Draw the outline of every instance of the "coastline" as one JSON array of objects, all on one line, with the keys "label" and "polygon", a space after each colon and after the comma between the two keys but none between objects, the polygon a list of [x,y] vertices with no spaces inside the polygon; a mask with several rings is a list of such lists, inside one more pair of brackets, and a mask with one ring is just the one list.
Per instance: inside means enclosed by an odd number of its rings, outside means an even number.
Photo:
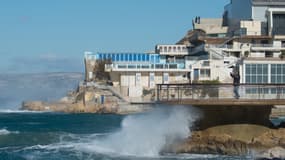
[{"label": "coastline", "polygon": [[50,102],[38,101],[24,101],[22,104],[21,110],[38,111],[58,112],[73,113],[88,113],[111,114],[129,114],[143,112],[150,109],[149,103],[145,103],[141,102],[137,103],[131,103],[128,98],[123,97],[120,93],[115,91],[114,89],[110,89],[110,86],[95,83],[89,84],[85,84],[81,83],[76,91],[69,92],[66,96],[57,101]]},{"label": "coastline", "polygon": [[[262,126],[246,124],[235,124],[231,125],[223,125],[201,130],[194,130],[188,138],[177,144],[175,144],[165,149],[165,152],[172,153],[184,153],[207,154],[236,155],[245,155],[249,153],[254,153],[259,157],[271,159],[280,157],[285,158],[284,152],[285,148],[285,130],[282,125],[274,129],[272,129]],[[23,102],[21,109],[25,110],[36,111],[62,112],[69,113],[87,113],[110,114],[121,114],[125,115],[144,112],[151,109],[150,102],[141,102],[133,103],[126,101],[129,100],[118,93],[113,91],[108,86],[93,83],[92,85],[79,85],[78,90],[68,93],[67,96],[55,102],[47,102],[35,101]]]}]

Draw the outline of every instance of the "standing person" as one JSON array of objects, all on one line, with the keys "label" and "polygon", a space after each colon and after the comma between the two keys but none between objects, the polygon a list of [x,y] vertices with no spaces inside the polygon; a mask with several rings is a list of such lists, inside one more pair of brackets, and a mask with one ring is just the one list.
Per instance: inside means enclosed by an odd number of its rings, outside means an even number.
[{"label": "standing person", "polygon": [[240,75],[237,69],[235,69],[234,72],[233,72],[230,74],[233,79],[234,90],[233,90],[235,98],[238,99],[239,99],[240,96],[239,93],[240,77]]}]

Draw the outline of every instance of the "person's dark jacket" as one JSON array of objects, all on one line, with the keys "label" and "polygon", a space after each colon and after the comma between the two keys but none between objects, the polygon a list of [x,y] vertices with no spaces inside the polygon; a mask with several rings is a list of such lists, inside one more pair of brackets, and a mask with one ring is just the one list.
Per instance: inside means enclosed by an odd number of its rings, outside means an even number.
[{"label": "person's dark jacket", "polygon": [[240,85],[240,77],[239,73],[231,73],[231,77],[233,78],[233,85],[237,86]]}]

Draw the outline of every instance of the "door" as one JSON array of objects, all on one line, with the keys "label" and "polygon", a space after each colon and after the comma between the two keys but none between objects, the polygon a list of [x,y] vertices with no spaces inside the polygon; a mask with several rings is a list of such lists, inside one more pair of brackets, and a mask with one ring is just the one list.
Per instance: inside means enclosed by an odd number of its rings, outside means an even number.
[{"label": "door", "polygon": [[199,79],[199,69],[194,69],[194,76],[193,80],[196,81],[200,80]]}]

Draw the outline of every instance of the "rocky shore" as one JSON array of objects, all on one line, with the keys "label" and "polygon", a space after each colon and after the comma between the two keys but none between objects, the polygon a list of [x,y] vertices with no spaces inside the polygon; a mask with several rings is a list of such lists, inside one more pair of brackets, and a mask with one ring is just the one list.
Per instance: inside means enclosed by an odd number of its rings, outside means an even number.
[{"label": "rocky shore", "polygon": [[127,114],[131,113],[142,112],[150,108],[142,105],[131,105],[127,102],[122,99],[108,88],[108,86],[104,85],[93,84],[91,85],[80,85],[77,91],[69,92],[67,96],[57,101],[52,102],[32,101],[27,101],[22,103],[21,110],[40,111],[54,112],[77,113],[95,113],[104,114],[102,113],[109,114]]},{"label": "rocky shore", "polygon": [[202,131],[194,131],[189,138],[179,145],[175,145],[172,149],[175,153],[186,153],[209,154],[235,155],[251,155],[257,159],[275,159],[273,158],[285,159],[285,128],[274,129],[270,129],[262,126],[243,124],[244,125],[229,125],[213,127]]},{"label": "rocky shore", "polygon": [[[198,131],[193,131],[188,139],[184,140],[182,143],[176,144],[167,148],[165,152],[183,153],[210,154],[235,155],[252,155],[258,159],[275,159],[273,158],[285,159],[285,133],[284,124],[278,127],[280,129],[272,129],[257,125],[242,124],[238,125],[222,125]],[[131,105],[107,87],[103,85],[81,85],[77,91],[71,92],[60,100],[55,102],[47,102],[35,101],[23,102],[22,107],[23,110],[56,112],[77,113],[95,113],[118,114],[127,114],[141,112],[149,109],[147,106]]]}]

